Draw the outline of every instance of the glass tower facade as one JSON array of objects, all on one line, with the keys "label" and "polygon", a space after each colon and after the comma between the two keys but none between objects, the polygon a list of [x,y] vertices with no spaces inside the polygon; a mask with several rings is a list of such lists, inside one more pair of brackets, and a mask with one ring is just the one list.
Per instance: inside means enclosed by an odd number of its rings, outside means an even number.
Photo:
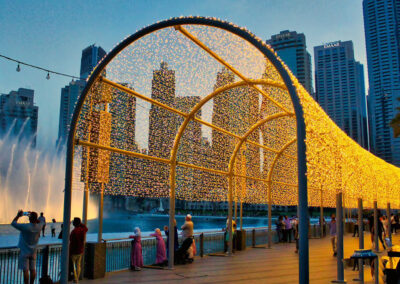
[{"label": "glass tower facade", "polygon": [[27,139],[32,147],[36,147],[36,138],[38,118],[38,107],[34,105],[34,90],[23,88],[19,88],[18,91],[12,91],[8,94],[2,94],[0,97],[0,137],[3,137],[7,135],[16,137],[20,140]]},{"label": "glass tower facade", "polygon": [[314,47],[315,65],[316,97],[317,101],[334,122],[354,140],[359,143],[362,147],[368,149],[367,114],[364,80],[363,65],[354,60],[354,52],[352,40],[343,42],[338,41]]},{"label": "glass tower facade", "polygon": [[82,53],[81,61],[80,76],[82,78],[87,79],[88,77],[96,66],[99,61],[106,55],[106,53],[103,48],[99,46],[91,45],[83,50]]},{"label": "glass tower facade", "polygon": [[299,33],[292,31],[285,30],[276,35],[272,35],[271,39],[267,40],[266,43],[270,45],[277,53],[279,57],[283,60],[300,82],[312,96],[314,92],[312,85],[311,57],[311,55],[307,52],[306,47],[306,39],[304,33]]},{"label": "glass tower facade", "polygon": [[394,138],[392,129],[389,124],[396,114],[396,109],[399,105],[398,99],[400,96],[400,0],[363,0],[364,23],[366,44],[369,82],[369,91],[368,102],[371,151],[383,159],[400,167],[400,138]]},{"label": "glass tower facade", "polygon": [[87,79],[97,64],[106,54],[103,48],[99,46],[91,45],[83,50],[82,53],[80,72],[81,80],[73,80],[67,85],[61,89],[60,108],[59,119],[59,129],[58,134],[57,145],[63,145],[67,140],[71,122],[74,109],[78,99],[81,93],[86,85],[86,81],[82,79]]}]

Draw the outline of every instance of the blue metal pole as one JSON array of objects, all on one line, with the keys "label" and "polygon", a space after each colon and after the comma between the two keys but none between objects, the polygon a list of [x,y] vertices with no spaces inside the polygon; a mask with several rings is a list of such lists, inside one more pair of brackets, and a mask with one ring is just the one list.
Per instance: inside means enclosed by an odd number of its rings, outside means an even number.
[{"label": "blue metal pole", "polygon": [[[363,205],[362,200],[360,197],[358,200],[358,214],[359,240],[359,249],[364,249],[364,235],[363,212]],[[363,261],[361,258],[359,261],[359,282],[360,280],[363,284],[364,282],[364,272]]]},{"label": "blue metal pole", "polygon": [[391,229],[391,212],[390,203],[387,203],[387,213],[388,229],[388,237],[391,241],[392,240]]},{"label": "blue metal pole", "polygon": [[70,229],[71,211],[72,189],[73,155],[74,145],[72,137],[68,141],[67,153],[65,182],[64,197],[64,202],[63,225],[62,244],[61,265],[61,269],[60,284],[67,284],[68,278],[69,252],[69,237]]},{"label": "blue metal pole", "polygon": [[336,196],[336,219],[337,241],[337,280],[331,282],[338,283],[347,283],[344,279],[344,271],[343,258],[344,254],[343,243],[343,232],[344,234],[343,225],[343,216],[342,197],[342,193],[338,193]]},{"label": "blue metal pole", "polygon": [[[306,171],[307,173],[306,156],[306,148],[305,139],[306,137],[304,119],[297,119],[298,159],[298,202],[299,224],[299,284],[305,284],[309,283],[309,249],[308,234],[309,228],[308,224],[309,220],[308,213],[308,203],[307,180]],[[296,117],[300,115],[297,110],[296,111]],[[300,113],[302,114],[302,109]]]},{"label": "blue metal pole", "polygon": [[[379,253],[379,243],[378,234],[379,232],[378,225],[379,219],[378,221],[378,216],[377,201],[374,201],[374,236],[375,248],[375,252]],[[379,284],[379,256],[377,256],[377,257],[375,260],[375,274],[374,272],[375,278],[375,283],[378,284]]]}]

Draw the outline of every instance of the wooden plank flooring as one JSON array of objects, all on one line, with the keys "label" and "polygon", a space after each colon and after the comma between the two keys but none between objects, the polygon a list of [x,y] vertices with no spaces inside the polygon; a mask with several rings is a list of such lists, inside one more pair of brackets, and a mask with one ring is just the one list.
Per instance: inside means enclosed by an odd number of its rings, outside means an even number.
[{"label": "wooden plank flooring", "polygon": [[[245,251],[237,252],[233,257],[217,257],[207,256],[203,258],[197,257],[194,263],[184,265],[176,266],[174,270],[164,270],[144,269],[141,271],[125,271],[114,273],[110,273],[103,279],[82,281],[81,283],[162,283],[244,283],[248,284],[253,283],[298,283],[298,255],[294,253],[295,243],[289,244],[275,244],[272,249],[249,248]],[[310,283],[329,283],[336,278],[336,258],[332,256],[332,251],[329,237],[322,239],[314,239],[310,240]],[[358,238],[352,238],[349,234],[345,236],[345,258],[349,257],[358,246]],[[350,268],[345,268],[345,278],[348,283],[358,283],[352,280],[358,276],[358,272],[354,271]],[[365,283],[373,283],[370,272],[369,266],[365,266]],[[365,248],[371,248],[370,233],[365,233]],[[394,244],[400,244],[400,235],[394,235]],[[386,255],[386,252],[379,254]]]}]

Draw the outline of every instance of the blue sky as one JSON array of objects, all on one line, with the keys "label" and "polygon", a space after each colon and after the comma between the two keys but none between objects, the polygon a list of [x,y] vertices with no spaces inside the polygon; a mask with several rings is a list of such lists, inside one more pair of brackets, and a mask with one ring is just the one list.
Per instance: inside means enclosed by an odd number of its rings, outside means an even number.
[{"label": "blue sky", "polygon": [[[292,30],[306,34],[308,50],[312,53],[314,46],[338,40],[353,40],[356,59],[364,64],[365,76],[367,72],[364,32],[361,0],[250,0],[154,1],[134,0],[128,1],[116,0],[112,1],[88,0],[84,1],[70,0],[46,1],[0,0],[0,54],[53,70],[79,76],[81,50],[91,44],[96,43],[108,51],[124,38],[140,29],[157,21],[177,16],[195,15],[217,17],[247,28],[263,40],[283,30]],[[35,101],[39,108],[39,123],[38,142],[41,146],[54,145],[57,137],[58,129],[60,94],[61,87],[69,83],[70,79],[53,75],[50,80],[46,80],[46,73],[21,66],[21,72],[15,72],[16,64],[0,59],[0,93],[7,93],[20,87],[27,87],[35,90]]]}]

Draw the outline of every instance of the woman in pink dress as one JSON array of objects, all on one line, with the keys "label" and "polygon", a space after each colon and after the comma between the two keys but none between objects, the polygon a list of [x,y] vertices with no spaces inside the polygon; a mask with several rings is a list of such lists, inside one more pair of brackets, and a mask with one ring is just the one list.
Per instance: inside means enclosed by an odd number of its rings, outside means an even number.
[{"label": "woman in pink dress", "polygon": [[160,230],[158,227],[155,231],[156,232],[150,235],[156,237],[157,241],[157,245],[156,262],[155,264],[158,265],[165,265],[167,264],[166,253],[166,248],[165,243]]},{"label": "woman in pink dress", "polygon": [[131,255],[131,269],[136,271],[140,271],[143,266],[142,246],[141,245],[141,232],[140,230],[137,226],[135,229],[135,235],[131,235],[130,238],[133,238],[132,244]]}]

